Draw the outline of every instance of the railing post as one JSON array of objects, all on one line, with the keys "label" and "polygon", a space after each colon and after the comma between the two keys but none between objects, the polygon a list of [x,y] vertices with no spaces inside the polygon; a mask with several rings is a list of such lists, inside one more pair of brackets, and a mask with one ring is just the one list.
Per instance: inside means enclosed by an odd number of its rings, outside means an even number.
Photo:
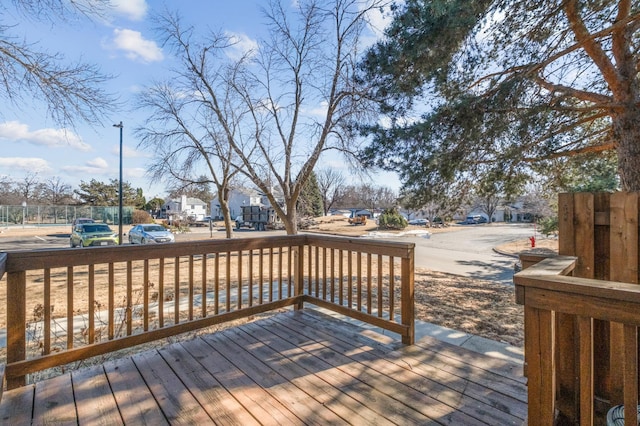
[{"label": "railing post", "polygon": [[[26,356],[26,331],[25,327],[26,321],[26,271],[19,271],[7,273],[7,308],[6,312],[7,330],[7,364],[25,360]],[[12,389],[26,385],[25,375],[24,376],[9,377],[7,381],[7,388]]]},{"label": "railing post", "polygon": [[403,344],[411,345],[414,344],[415,336],[415,320],[414,297],[414,248],[408,248],[408,258],[402,258],[401,265],[401,272],[402,276],[401,287],[402,300],[401,309],[401,318],[402,324],[408,327],[407,334],[402,336],[402,340]]},{"label": "railing post", "polygon": [[298,297],[298,302],[294,306],[294,310],[299,310],[303,309],[304,305],[301,296],[303,295],[304,291],[304,245],[299,245],[296,249],[294,256],[294,274],[295,296]]}]

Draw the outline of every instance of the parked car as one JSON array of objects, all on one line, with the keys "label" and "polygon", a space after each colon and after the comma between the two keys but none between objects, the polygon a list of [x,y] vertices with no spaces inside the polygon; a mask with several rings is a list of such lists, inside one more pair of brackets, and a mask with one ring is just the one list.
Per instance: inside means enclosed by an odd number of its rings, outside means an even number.
[{"label": "parked car", "polygon": [[412,219],[408,221],[409,226],[410,225],[425,226],[429,223],[428,219],[423,218],[419,218],[417,219]]},{"label": "parked car", "polygon": [[466,217],[466,224],[473,224],[486,223],[487,221],[488,220],[484,217],[480,215],[471,215]]},{"label": "parked car", "polygon": [[175,236],[169,230],[158,224],[140,224],[133,227],[129,232],[128,238],[130,244],[166,243],[171,243],[175,241]]},{"label": "parked car", "polygon": [[84,223],[95,223],[95,220],[91,218],[81,217],[73,220],[72,225],[72,231],[76,225]]},{"label": "parked car", "polygon": [[118,234],[111,229],[108,225],[100,223],[91,222],[87,223],[81,223],[75,225],[70,236],[70,246],[73,247],[105,246],[118,245]]}]

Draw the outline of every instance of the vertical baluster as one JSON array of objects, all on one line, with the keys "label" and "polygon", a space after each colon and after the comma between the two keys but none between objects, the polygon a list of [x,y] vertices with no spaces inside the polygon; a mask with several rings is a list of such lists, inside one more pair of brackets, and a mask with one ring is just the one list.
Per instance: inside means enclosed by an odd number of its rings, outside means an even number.
[{"label": "vertical baluster", "polygon": [[174,324],[179,324],[180,320],[180,261],[180,257],[174,257],[174,296],[173,300],[174,304]]},{"label": "vertical baluster", "polygon": [[347,301],[349,309],[353,308],[352,289],[353,277],[352,279],[353,267],[353,258],[352,251],[348,249],[347,256],[348,256],[347,261],[348,261],[347,266],[347,271],[348,275],[347,280]]},{"label": "vertical baluster", "polygon": [[362,254],[359,250],[357,253],[357,310],[360,311],[362,310]]},{"label": "vertical baluster", "polygon": [[88,269],[88,343],[92,345],[95,341],[95,286],[95,265],[91,264]]},{"label": "vertical baluster", "polygon": [[114,339],[115,335],[115,297],[114,293],[115,285],[115,278],[114,265],[112,262],[108,264],[108,336],[109,340]]},{"label": "vertical baluster", "polygon": [[271,302],[273,301],[273,290],[274,276],[273,271],[274,273],[273,252],[273,247],[269,247],[269,292],[268,301]]},{"label": "vertical baluster", "polygon": [[188,320],[192,322],[194,315],[194,256],[192,253],[189,257],[188,285]]},{"label": "vertical baluster", "polygon": [[395,259],[393,256],[389,256],[389,291],[388,289],[389,295],[389,321],[395,321],[395,293],[394,295],[395,289],[395,275],[394,267]]},{"label": "vertical baluster", "polygon": [[288,255],[287,263],[288,267],[287,284],[287,297],[292,297],[293,289],[293,267],[292,263],[293,259],[293,247],[289,246],[287,255]]},{"label": "vertical baluster", "polygon": [[249,250],[248,257],[248,303],[249,307],[253,306],[253,287],[254,283],[253,278],[253,250]]},{"label": "vertical baluster", "polygon": [[278,273],[278,300],[280,300],[284,299],[283,284],[283,261],[282,263],[283,258],[282,247],[278,247],[278,269],[277,267]]},{"label": "vertical baluster", "polygon": [[207,262],[208,256],[207,258],[207,253],[203,253],[201,263],[201,317],[203,318],[207,317]]},{"label": "vertical baluster", "polygon": [[327,266],[327,254],[326,247],[323,247],[322,250],[322,298],[323,300],[327,300],[327,276],[326,272]]},{"label": "vertical baluster", "polygon": [[159,258],[158,287],[158,314],[159,328],[164,328],[164,301],[165,297],[164,292],[164,286],[165,264],[165,258]]},{"label": "vertical baluster", "polygon": [[377,263],[377,297],[378,299],[377,314],[378,318],[383,316],[383,257],[379,253]]},{"label": "vertical baluster", "polygon": [[220,269],[219,256],[219,252],[215,253],[214,272],[214,315],[218,315],[219,311],[219,302],[220,284],[219,267]]},{"label": "vertical baluster", "polygon": [[226,291],[225,295],[226,299],[226,312],[231,312],[231,254],[228,250],[226,253],[226,283],[225,287]]},{"label": "vertical baluster", "polygon": [[307,290],[308,288],[307,292],[308,296],[313,294],[313,281],[312,276],[313,278],[312,267],[313,264],[312,259],[312,254],[313,248],[309,245],[307,248],[308,259],[307,264]]},{"label": "vertical baluster", "polygon": [[330,269],[330,301],[335,304],[335,249],[331,248]]},{"label": "vertical baluster", "polygon": [[126,326],[127,334],[129,337],[132,333],[133,314],[132,316],[133,305],[132,278],[132,261],[127,261],[126,266],[126,315]]},{"label": "vertical baluster", "polygon": [[315,280],[315,294],[314,292],[315,297],[319,297],[320,293],[320,259],[319,261],[320,250],[318,246],[314,247],[315,251],[315,268],[314,272]]},{"label": "vertical baluster", "polygon": [[344,272],[343,268],[344,258],[344,252],[341,248],[338,255],[340,260],[339,264],[338,273],[339,277],[338,290],[339,294],[338,297],[338,301],[339,305],[343,306],[344,302]]},{"label": "vertical baluster", "polygon": [[49,268],[44,269],[44,347],[43,353],[46,355],[50,353],[51,349],[51,272]]},{"label": "vertical baluster", "polygon": [[262,248],[260,249],[259,250],[259,290],[258,288],[259,294],[259,304],[262,304],[264,301],[264,249]]},{"label": "vertical baluster", "polygon": [[372,271],[371,273],[372,267],[372,257],[371,253],[367,253],[367,313],[370,314],[372,313]]},{"label": "vertical baluster", "polygon": [[243,251],[239,249],[237,256],[237,300],[237,305],[238,309],[242,309],[242,273],[243,255]]},{"label": "vertical baluster", "polygon": [[74,271],[72,265],[67,268],[67,332],[67,342],[66,346],[68,350],[73,348],[73,342],[74,318],[74,312],[73,308],[74,304]]},{"label": "vertical baluster", "polygon": [[149,292],[150,288],[149,275],[149,260],[145,259],[143,263],[143,311],[143,330],[146,332],[149,328]]}]

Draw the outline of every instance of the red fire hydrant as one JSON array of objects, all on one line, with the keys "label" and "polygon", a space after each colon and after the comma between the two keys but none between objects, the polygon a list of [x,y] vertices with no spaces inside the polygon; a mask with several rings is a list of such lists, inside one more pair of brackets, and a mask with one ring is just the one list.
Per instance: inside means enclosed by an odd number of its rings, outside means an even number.
[{"label": "red fire hydrant", "polygon": [[529,236],[529,239],[531,243],[531,248],[535,248],[535,236],[531,236],[530,238]]}]

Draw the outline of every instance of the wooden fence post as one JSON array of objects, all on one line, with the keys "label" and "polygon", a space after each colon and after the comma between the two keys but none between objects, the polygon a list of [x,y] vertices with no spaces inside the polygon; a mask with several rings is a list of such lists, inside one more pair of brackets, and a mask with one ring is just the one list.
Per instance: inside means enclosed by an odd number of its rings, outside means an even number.
[{"label": "wooden fence post", "polygon": [[402,296],[401,315],[402,324],[408,327],[407,335],[402,335],[402,342],[405,344],[410,345],[414,344],[415,336],[415,320],[414,297],[414,248],[409,248],[408,258],[403,258],[401,262],[401,272],[402,276],[401,287]]},{"label": "wooden fence post", "polygon": [[[7,273],[7,308],[6,312],[7,330],[7,364],[25,360],[26,356],[26,332],[25,328],[26,320],[26,271],[19,271]],[[7,388],[11,389],[23,386],[27,383],[25,376],[21,376],[13,377],[9,376],[7,380]],[[10,366],[7,372],[10,376]]]}]

